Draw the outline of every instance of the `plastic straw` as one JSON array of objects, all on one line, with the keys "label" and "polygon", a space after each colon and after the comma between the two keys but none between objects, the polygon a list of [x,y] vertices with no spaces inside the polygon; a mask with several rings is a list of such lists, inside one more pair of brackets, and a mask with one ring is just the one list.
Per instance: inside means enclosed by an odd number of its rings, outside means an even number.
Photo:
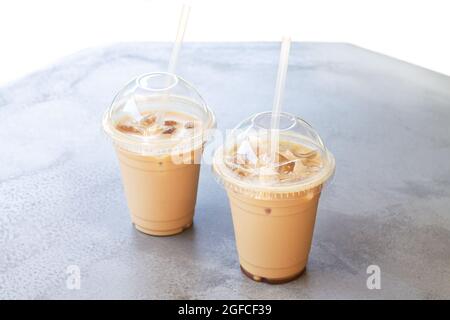
[{"label": "plastic straw", "polygon": [[172,50],[170,61],[169,60],[168,72],[174,74],[175,72],[176,67],[180,50],[187,24],[189,16],[190,9],[190,5],[184,4],[182,8],[182,10],[179,22],[177,34],[173,49]]},{"label": "plastic straw", "polygon": [[279,132],[280,114],[282,106],[282,102],[284,94],[286,78],[287,73],[289,56],[290,46],[291,41],[289,37],[283,37],[281,47],[280,56],[275,93],[271,119],[270,142],[271,159],[273,163],[275,163],[279,147]]}]

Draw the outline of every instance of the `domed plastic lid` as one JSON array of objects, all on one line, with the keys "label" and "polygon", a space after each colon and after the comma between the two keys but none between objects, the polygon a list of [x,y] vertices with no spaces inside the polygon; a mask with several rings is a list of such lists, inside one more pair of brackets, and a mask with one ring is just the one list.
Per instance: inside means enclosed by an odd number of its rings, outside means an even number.
[{"label": "domed plastic lid", "polygon": [[201,147],[209,138],[209,130],[215,127],[215,117],[195,88],[183,79],[171,73],[157,72],[142,75],[131,81],[117,94],[103,118],[103,127],[106,132],[113,140],[116,145],[126,150],[143,155],[161,155],[181,151],[185,152],[188,145],[190,149]]},{"label": "domed plastic lid", "polygon": [[272,112],[264,112],[252,116],[242,122],[228,134],[224,145],[215,151],[213,169],[219,179],[227,188],[258,198],[287,198],[304,194],[320,192],[323,184],[333,175],[335,167],[335,160],[333,156],[326,148],[317,132],[305,121],[288,113],[281,113],[278,135],[278,141],[273,142],[270,128]]}]

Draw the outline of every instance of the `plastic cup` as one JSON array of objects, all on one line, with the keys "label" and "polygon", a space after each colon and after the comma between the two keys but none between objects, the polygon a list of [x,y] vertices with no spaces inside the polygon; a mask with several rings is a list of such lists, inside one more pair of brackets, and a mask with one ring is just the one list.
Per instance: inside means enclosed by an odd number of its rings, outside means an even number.
[{"label": "plastic cup", "polygon": [[127,84],[116,96],[112,104],[103,117],[103,128],[112,139],[119,161],[125,193],[132,221],[137,229],[147,234],[159,236],[166,236],[179,233],[191,226],[193,222],[197,192],[201,157],[204,145],[209,140],[209,130],[215,127],[215,117],[197,91],[183,79],[171,73],[159,72],[141,75]]},{"label": "plastic cup", "polygon": [[275,163],[269,153],[271,112],[263,112],[250,117],[237,126],[227,138],[226,142],[214,152],[213,170],[219,181],[226,189],[230,204],[238,253],[242,272],[254,280],[275,283],[288,282],[298,277],[305,271],[311,246],[315,221],[319,200],[323,186],[333,174],[335,169],[335,161],[333,156],[325,147],[321,139],[314,129],[304,121],[288,113],[280,113],[279,144],[279,154]]}]

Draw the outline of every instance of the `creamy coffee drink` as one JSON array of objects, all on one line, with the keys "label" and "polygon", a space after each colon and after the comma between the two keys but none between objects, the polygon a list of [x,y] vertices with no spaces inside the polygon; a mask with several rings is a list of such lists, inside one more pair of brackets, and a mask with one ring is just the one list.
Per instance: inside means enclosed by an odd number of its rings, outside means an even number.
[{"label": "creamy coffee drink", "polygon": [[179,233],[192,226],[196,200],[201,158],[204,144],[208,141],[207,131],[215,126],[214,116],[196,91],[187,83],[177,76],[166,73],[155,73],[141,76],[131,82],[119,93],[104,118],[103,125],[106,132],[112,137],[120,165],[125,192],[132,221],[137,229],[147,234],[165,236]]},{"label": "creamy coffee drink", "polygon": [[311,127],[300,119],[286,113],[282,114],[285,123],[284,129],[280,131],[280,138],[276,152],[271,151],[270,135],[261,126],[262,119],[268,115],[262,112],[241,123],[224,145],[215,151],[213,169],[219,179],[225,186],[229,199],[232,215],[236,241],[242,271],[254,280],[275,283],[287,282],[302,274],[306,267],[311,244],[319,198],[323,185],[334,172],[334,158],[323,145],[319,137]]},{"label": "creamy coffee drink", "polygon": [[[137,155],[117,147],[117,152],[120,162],[122,176],[133,222],[138,230],[153,235],[169,235],[178,233],[191,226],[194,214],[200,165],[200,160],[202,149],[191,150],[188,163],[174,163],[174,155],[170,154],[155,157]],[[193,136],[195,131],[201,129],[201,122],[193,116],[179,112],[157,110],[150,112],[144,112],[141,119],[137,121],[129,117],[125,117],[116,125],[116,129],[121,132],[132,135],[143,136],[150,139],[172,139],[187,138]],[[186,154],[183,160],[186,162]]]}]

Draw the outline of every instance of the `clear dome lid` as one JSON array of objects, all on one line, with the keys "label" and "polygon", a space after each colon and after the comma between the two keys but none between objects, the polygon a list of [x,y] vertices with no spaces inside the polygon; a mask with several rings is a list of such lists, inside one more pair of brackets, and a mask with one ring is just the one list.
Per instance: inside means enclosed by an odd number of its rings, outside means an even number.
[{"label": "clear dome lid", "polygon": [[163,72],[144,74],[130,81],[123,89],[119,91],[103,118],[103,127],[106,132],[113,140],[115,144],[126,150],[144,155],[158,155],[167,154],[181,150],[186,151],[186,147],[197,148],[203,145],[209,138],[209,130],[215,127],[215,117],[195,88],[183,79],[174,74]]},{"label": "clear dome lid", "polygon": [[228,134],[224,145],[218,148],[215,153],[213,169],[220,181],[229,187],[239,192],[243,192],[258,198],[290,197],[309,192],[320,192],[322,185],[333,175],[335,167],[335,160],[333,156],[326,148],[318,133],[305,121],[289,113],[280,113],[278,134],[271,135],[271,112],[263,112],[254,115],[243,121]]}]

